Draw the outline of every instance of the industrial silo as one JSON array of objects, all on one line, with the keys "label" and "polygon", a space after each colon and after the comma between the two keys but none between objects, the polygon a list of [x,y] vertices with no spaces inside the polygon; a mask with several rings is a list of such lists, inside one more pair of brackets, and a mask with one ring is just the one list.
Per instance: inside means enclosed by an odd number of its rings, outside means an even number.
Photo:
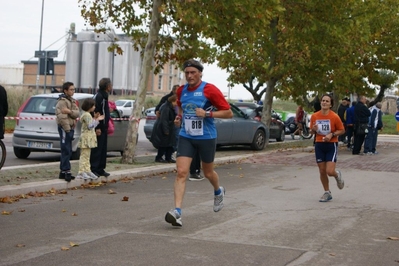
[{"label": "industrial silo", "polygon": [[[114,58],[113,77],[113,89],[123,91],[123,94],[128,89],[129,73],[130,72],[129,65],[130,54],[132,49],[132,44],[129,42],[117,42],[117,43],[121,48],[123,51],[123,55],[115,54]],[[120,94],[122,93],[117,93]]]},{"label": "industrial silo", "polygon": [[81,65],[81,61],[82,43],[74,41],[70,41],[67,44],[67,49],[66,47],[67,52],[66,57],[65,82],[68,81],[73,82],[76,88],[80,88],[80,81]]},{"label": "industrial silo", "polygon": [[108,47],[113,43],[109,42],[99,42],[98,46],[98,50],[97,79],[98,80],[105,77],[111,78],[112,82],[113,80],[113,70],[112,72],[113,67],[113,63],[114,53],[108,51]]},{"label": "industrial silo", "polygon": [[77,41],[81,42],[90,41],[94,41],[95,37],[95,36],[94,32],[90,31],[82,31],[77,34]]},{"label": "industrial silo", "polygon": [[84,41],[82,44],[82,50],[81,73],[81,87],[85,92],[94,93],[97,86],[97,66],[98,46],[98,42],[88,41]]}]

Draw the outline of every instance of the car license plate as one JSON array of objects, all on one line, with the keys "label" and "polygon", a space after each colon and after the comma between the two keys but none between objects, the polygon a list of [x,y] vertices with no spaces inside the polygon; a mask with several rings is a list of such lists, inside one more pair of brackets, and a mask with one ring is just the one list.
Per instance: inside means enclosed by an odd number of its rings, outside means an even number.
[{"label": "car license plate", "polygon": [[52,143],[42,142],[38,142],[28,141],[27,144],[28,147],[35,148],[42,148],[51,149],[52,147]]}]

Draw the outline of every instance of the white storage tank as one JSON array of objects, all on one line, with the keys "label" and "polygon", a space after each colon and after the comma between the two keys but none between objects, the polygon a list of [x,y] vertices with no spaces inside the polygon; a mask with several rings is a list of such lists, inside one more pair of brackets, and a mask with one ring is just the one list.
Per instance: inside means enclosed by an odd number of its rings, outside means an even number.
[{"label": "white storage tank", "polygon": [[67,52],[66,57],[65,81],[65,82],[68,81],[73,82],[76,88],[80,88],[80,79],[81,65],[81,61],[82,43],[74,41],[69,41],[67,44],[67,49],[66,47]]},{"label": "white storage tank", "polygon": [[91,31],[82,31],[77,34],[77,41],[81,42],[90,41],[94,41],[95,37],[95,33]]},{"label": "white storage tank", "polygon": [[97,86],[97,66],[98,46],[98,42],[93,42],[85,41],[82,45],[82,51],[81,74],[81,81],[80,88],[85,89],[83,90],[90,93],[94,93]]},{"label": "white storage tank", "polygon": [[[129,69],[129,63],[130,55],[132,48],[132,44],[129,42],[117,42],[117,44],[121,47],[123,51],[123,55],[116,54],[114,57],[113,80],[113,89],[123,91],[123,95],[125,93],[128,88],[129,74],[130,70]],[[120,92],[117,94],[121,94]]]},{"label": "white storage tank", "polygon": [[114,53],[108,51],[108,47],[113,43],[109,42],[99,42],[98,47],[98,54],[97,75],[97,79],[98,81],[102,78],[106,77],[111,78],[112,82],[113,80],[113,73],[112,68],[113,70],[113,65]]}]

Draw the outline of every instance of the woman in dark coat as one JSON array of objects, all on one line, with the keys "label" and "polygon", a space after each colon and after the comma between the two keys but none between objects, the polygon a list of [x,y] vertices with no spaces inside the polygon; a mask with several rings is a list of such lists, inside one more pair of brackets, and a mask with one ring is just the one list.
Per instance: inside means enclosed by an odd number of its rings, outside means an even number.
[{"label": "woman in dark coat", "polygon": [[[174,146],[176,145],[175,128],[174,121],[176,116],[175,107],[177,103],[177,99],[176,95],[171,95],[168,99],[159,109],[160,113],[160,117],[156,121],[152,133],[150,140],[154,146],[154,147],[158,149],[158,153],[155,159],[155,162],[172,163],[177,162],[171,158],[174,151]],[[165,155],[165,159],[162,159],[163,155]]]}]

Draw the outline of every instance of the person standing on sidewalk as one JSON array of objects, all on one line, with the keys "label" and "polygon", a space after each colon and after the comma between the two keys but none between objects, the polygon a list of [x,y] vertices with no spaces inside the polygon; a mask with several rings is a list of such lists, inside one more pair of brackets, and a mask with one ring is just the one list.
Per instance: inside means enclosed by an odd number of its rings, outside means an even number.
[{"label": "person standing on sidewalk", "polygon": [[[172,159],[172,155],[174,151],[174,146],[176,145],[175,126],[174,122],[176,115],[174,108],[177,103],[177,97],[174,93],[174,95],[170,96],[166,102],[159,108],[160,112],[154,125],[151,136],[150,141],[158,150],[155,160],[155,162],[168,163],[176,163],[176,160]],[[165,155],[165,159],[161,158]]]},{"label": "person standing on sidewalk", "polygon": [[60,171],[59,178],[69,182],[75,178],[71,173],[71,167],[70,160],[72,153],[72,142],[74,134],[74,130],[76,125],[76,120],[79,116],[79,109],[73,96],[75,92],[75,88],[73,82],[65,82],[62,87],[63,93],[59,97],[56,106],[56,121],[58,126],[58,130],[60,138],[61,155],[60,162]]},{"label": "person standing on sidewalk", "polygon": [[[341,120],[344,125],[346,131],[346,120],[345,113],[349,107],[350,101],[351,100],[347,97],[346,97],[341,100],[341,104],[339,105],[337,113]],[[341,134],[338,138],[339,141],[346,143],[346,137],[344,133],[342,136]]]},{"label": "person standing on sidewalk", "polygon": [[[176,157],[177,163],[177,176],[174,185],[174,200],[175,208],[166,213],[165,217],[165,221],[175,226],[182,226],[181,211],[183,199],[185,191],[187,177],[192,160],[198,150],[202,163],[203,172],[205,176],[210,182],[214,190],[214,204],[213,208],[214,212],[220,211],[224,205],[225,188],[219,185],[219,176],[214,170],[214,160],[216,149],[217,130],[214,122],[214,118],[232,118],[233,114],[228,103],[219,89],[215,86],[209,83],[202,81],[202,75],[203,67],[201,63],[191,58],[183,64],[183,68],[186,78],[187,84],[178,88],[177,92],[179,112],[174,122],[178,125],[182,123]],[[217,111],[212,111],[213,107],[216,107]]]},{"label": "person standing on sidewalk", "polygon": [[104,116],[104,120],[100,121],[95,130],[97,138],[97,147],[91,150],[90,158],[91,170],[98,177],[102,176],[107,177],[111,174],[105,171],[106,166],[107,148],[108,126],[110,118],[110,111],[108,101],[109,92],[112,90],[112,81],[108,78],[102,78],[99,82],[99,89],[97,93],[94,97],[96,103],[94,112]]},{"label": "person standing on sidewalk", "polygon": [[344,134],[345,130],[342,122],[338,115],[334,112],[331,109],[334,103],[333,98],[329,95],[323,95],[321,99],[321,110],[312,115],[310,125],[311,131],[316,134],[315,152],[316,160],[319,170],[321,182],[324,189],[324,193],[319,201],[324,202],[330,201],[332,198],[331,192],[329,186],[329,176],[332,176],[336,179],[338,188],[341,189],[344,187],[344,181],[342,178],[341,172],[335,169],[337,160],[338,144],[338,136]]},{"label": "person standing on sidewalk", "polygon": [[381,130],[383,127],[382,119],[381,104],[379,101],[378,103],[370,108],[371,114],[368,127],[368,133],[367,133],[364,145],[364,154],[370,155],[379,154],[376,150],[376,146],[378,134],[378,130]]},{"label": "person standing on sidewalk", "polygon": [[353,155],[361,155],[360,151],[366,136],[367,132],[362,131],[358,130],[358,129],[362,127],[361,125],[368,124],[371,113],[369,109],[367,108],[366,103],[367,100],[365,96],[358,96],[358,101],[354,108],[355,127],[354,128],[354,146],[352,152]]},{"label": "person standing on sidewalk", "polygon": [[81,152],[79,160],[79,168],[78,172],[77,179],[98,179],[98,176],[91,172],[90,161],[90,157],[91,149],[97,147],[97,141],[96,134],[94,130],[100,121],[104,119],[104,115],[100,115],[99,113],[94,113],[94,119],[91,114],[95,109],[95,99],[89,98],[83,101],[81,107],[84,112],[80,117],[81,127],[81,134],[79,140],[78,147],[80,148]]},{"label": "person standing on sidewalk", "polygon": [[347,145],[347,150],[352,150],[353,148],[354,127],[355,124],[354,109],[355,104],[356,106],[356,101],[353,101],[351,105],[346,111],[346,115],[345,119],[346,127]]},{"label": "person standing on sidewalk", "polygon": [[5,117],[7,116],[8,110],[8,104],[7,93],[4,87],[0,85],[0,139],[4,139],[5,127]]}]

